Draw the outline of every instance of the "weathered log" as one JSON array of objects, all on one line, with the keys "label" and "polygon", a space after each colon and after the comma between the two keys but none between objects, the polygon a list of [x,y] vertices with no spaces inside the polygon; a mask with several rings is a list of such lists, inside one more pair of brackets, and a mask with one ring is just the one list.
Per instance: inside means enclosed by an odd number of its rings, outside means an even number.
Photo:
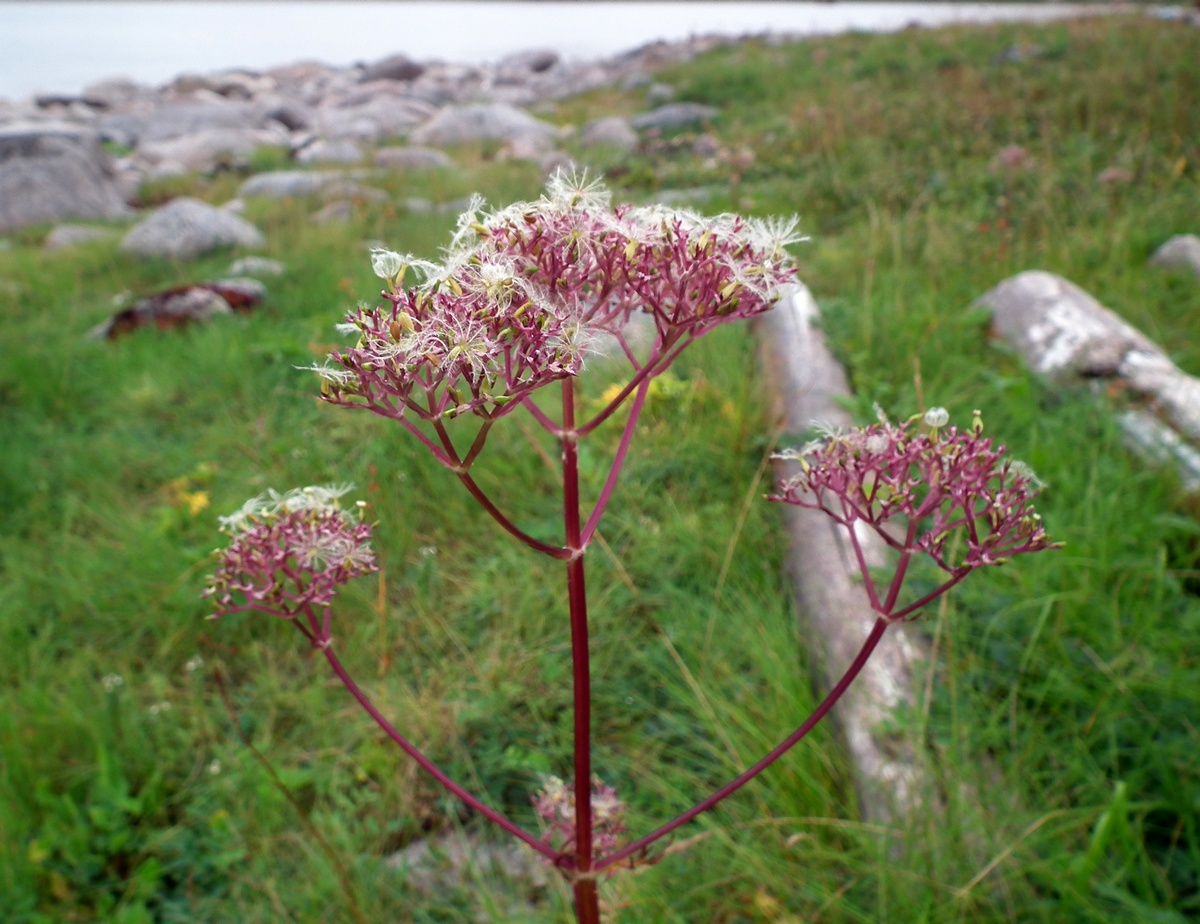
[{"label": "weathered log", "polygon": [[1150,403],[1150,407],[1186,439],[1200,444],[1200,380],[1181,371],[1151,339],[1130,325],[1082,289],[1067,280],[1044,271],[1026,271],[1008,279],[980,297],[976,303],[991,310],[994,330],[1034,371],[1055,382],[1077,377],[1111,378]]},{"label": "weathered log", "polygon": [[[915,703],[912,688],[914,665],[925,657],[907,625],[892,626],[856,681],[849,689],[833,713],[853,762],[863,816],[876,822],[905,818],[928,791],[925,773],[909,739],[884,725],[898,707]],[[798,605],[816,640],[826,689],[845,672],[877,617],[871,610],[846,529],[818,511],[784,504],[789,545],[788,565]],[[757,321],[763,354],[782,429],[798,438],[817,423],[848,427],[855,423],[838,402],[850,394],[844,371],[825,346],[823,336],[812,324],[818,309],[808,290],[802,287]],[[871,567],[885,562],[885,545],[873,534],[862,532],[857,536]],[[791,462],[779,461],[775,474],[782,479],[792,474]]]}]

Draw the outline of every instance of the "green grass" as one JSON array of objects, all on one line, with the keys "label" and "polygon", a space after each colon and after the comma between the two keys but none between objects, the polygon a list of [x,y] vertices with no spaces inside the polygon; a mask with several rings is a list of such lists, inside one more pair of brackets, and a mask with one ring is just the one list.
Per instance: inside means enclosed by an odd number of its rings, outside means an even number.
[{"label": "green grass", "polygon": [[[974,577],[925,623],[940,656],[915,709],[894,719],[926,746],[945,808],[885,831],[859,820],[848,766],[828,728],[683,836],[701,835],[686,850],[602,887],[615,920],[634,922],[1186,921],[1200,916],[1200,763],[1197,758],[1200,527],[1169,478],[1130,459],[1108,414],[1112,399],[1048,390],[991,341],[973,299],[1011,273],[1036,266],[1066,275],[1164,344],[1184,369],[1200,374],[1200,285],[1186,276],[1147,270],[1144,258],[1171,233],[1200,232],[1200,32],[1173,24],[1117,19],[1083,23],[843,37],[781,47],[740,44],[660,75],[686,99],[719,106],[717,158],[696,157],[685,134],[666,141],[663,153],[606,162],[618,198],[637,199],[659,188],[715,187],[709,209],[799,215],[814,240],[796,251],[867,420],[872,400],[896,414],[942,403],[960,420],[972,409],[1050,484],[1039,507],[1064,549]],[[568,896],[487,873],[433,897],[385,860],[421,837],[462,830],[493,838],[387,744],[289,627],[259,617],[207,622],[201,592],[219,514],[262,489],[351,479],[372,505],[385,573],[342,594],[335,631],[343,659],[399,727],[484,798],[532,825],[529,798],[545,772],[569,776],[570,656],[560,570],[513,546],[415,442],[380,420],[319,405],[306,366],[339,340],[331,328],[346,308],[377,290],[366,242],[434,256],[454,221],[366,202],[347,226],[311,226],[311,203],[251,202],[249,214],[287,269],[256,313],[173,334],[144,331],[112,344],[83,340],[121,291],[140,293],[225,272],[230,253],[184,265],[130,260],[110,241],[45,255],[33,228],[0,257],[0,423],[0,917],[9,922],[280,921],[570,921]],[[754,760],[812,706],[806,644],[787,601],[777,510],[749,498],[773,431],[749,330],[722,330],[696,346],[651,403],[588,571],[595,624],[597,771],[631,802],[632,828],[643,831]],[[514,418],[497,428],[478,477],[522,526],[553,536],[558,512],[547,446]],[[465,169],[386,181],[391,194],[447,201],[477,189],[497,204],[537,194],[534,170],[463,150]],[[597,93],[559,104],[556,119],[577,121],[642,105],[636,91]],[[237,187],[227,174],[146,190],[146,202],[185,192],[220,203]],[[585,448],[584,485],[595,493],[618,434],[606,428]],[[995,155],[1010,144],[1027,149],[1030,169],[1003,170]],[[211,504],[193,516],[172,486],[177,480]],[[1019,64],[1002,64],[999,53],[1022,42],[1041,51]],[[583,393],[598,398],[607,373],[596,364]],[[1130,171],[1130,183],[1096,183],[1110,165]]]}]

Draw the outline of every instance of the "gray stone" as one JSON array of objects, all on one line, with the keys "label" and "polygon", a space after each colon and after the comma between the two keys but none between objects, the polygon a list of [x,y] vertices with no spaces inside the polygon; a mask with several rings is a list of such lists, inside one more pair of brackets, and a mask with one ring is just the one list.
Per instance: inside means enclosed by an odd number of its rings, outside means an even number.
[{"label": "gray stone", "polygon": [[421,76],[425,72],[425,67],[402,54],[394,54],[372,64],[365,68],[360,79],[364,82],[383,79],[397,81],[411,81]]},{"label": "gray stone", "polygon": [[457,888],[472,888],[481,876],[499,876],[507,883],[520,883],[525,891],[540,892],[550,886],[550,868],[541,861],[536,853],[524,845],[515,843],[496,844],[485,841],[480,836],[453,833],[415,842],[386,859],[386,866],[405,872],[407,885],[421,894],[444,896],[447,891]]},{"label": "gray stone", "polygon": [[131,103],[138,99],[149,97],[153,90],[126,77],[115,77],[92,83],[84,89],[81,95],[82,100],[89,105],[102,109],[110,109]]},{"label": "gray stone", "polygon": [[325,224],[349,222],[353,217],[354,211],[352,202],[344,200],[336,200],[329,203],[309,217],[314,224]]},{"label": "gray stone", "polygon": [[110,228],[82,225],[65,224],[54,227],[42,244],[47,251],[58,251],[71,248],[77,245],[107,238],[115,237],[116,232]]},{"label": "gray stone", "polygon": [[587,147],[606,147],[628,152],[635,150],[639,144],[639,137],[631,127],[627,119],[619,116],[612,116],[594,121],[585,126],[580,138],[580,143]]},{"label": "gray stone", "polygon": [[231,264],[229,272],[232,276],[277,276],[283,274],[285,268],[283,264],[278,261],[259,256],[249,256],[238,259]]},{"label": "gray stone", "polygon": [[0,129],[0,231],[38,223],[65,219],[120,218],[129,214],[114,165],[93,132],[60,123],[13,124]]},{"label": "gray stone", "polygon": [[290,142],[285,132],[263,129],[209,129],[164,141],[143,143],[138,149],[138,156],[153,164],[172,163],[181,165],[188,170],[207,169],[219,163],[242,161],[260,147],[285,146]]},{"label": "gray stone", "polygon": [[213,129],[252,129],[261,127],[265,121],[259,107],[247,102],[202,102],[168,103],[141,115],[125,114],[107,115],[100,120],[99,127],[101,131],[116,129],[124,132],[138,144],[157,141],[164,141]]},{"label": "gray stone", "polygon": [[671,100],[675,94],[674,88],[668,84],[658,82],[650,84],[646,90],[646,98],[648,102],[655,103],[665,103]]},{"label": "gray stone", "polygon": [[500,60],[496,65],[499,70],[521,71],[529,73],[542,73],[548,71],[560,62],[560,55],[552,49],[532,49],[510,55]]},{"label": "gray stone", "polygon": [[141,256],[161,256],[179,259],[189,259],[223,246],[238,246],[257,247],[265,244],[265,238],[257,228],[235,215],[213,207],[196,199],[182,198],[172,201],[138,224],[127,234],[121,245],[122,250]]},{"label": "gray stone", "polygon": [[316,195],[322,188],[343,177],[340,173],[325,171],[273,171],[256,175],[246,180],[238,190],[239,197],[281,199],[298,198]]},{"label": "gray stone", "polygon": [[321,199],[327,201],[335,199],[350,199],[375,202],[382,202],[387,201],[388,197],[387,193],[380,189],[364,185],[352,179],[337,179],[322,188],[318,194]]},{"label": "gray stone", "polygon": [[1193,234],[1180,234],[1172,237],[1158,248],[1149,260],[1152,265],[1173,269],[1187,269],[1200,276],[1200,237]]},{"label": "gray stone", "polygon": [[559,133],[555,126],[535,118],[522,110],[505,104],[481,104],[465,106],[448,106],[426,123],[412,132],[410,138],[414,143],[435,146],[483,140],[496,140],[510,142],[528,142],[548,149]]},{"label": "gray stone", "polygon": [[435,148],[409,146],[384,148],[376,151],[374,159],[376,166],[392,169],[409,170],[444,169],[454,167],[453,161],[447,154]]},{"label": "gray stone", "polygon": [[637,130],[656,129],[674,129],[694,126],[712,120],[719,114],[719,110],[709,106],[695,103],[682,102],[668,104],[630,118],[630,125]]},{"label": "gray stone", "polygon": [[362,148],[350,138],[333,139],[318,139],[298,152],[296,158],[301,163],[315,163],[356,164],[361,162],[364,156]]},{"label": "gray stone", "polygon": [[373,142],[402,135],[429,119],[435,109],[428,103],[418,99],[387,94],[378,94],[368,101],[358,104],[335,108],[323,107],[316,111],[315,127],[322,135],[332,138],[353,138]]},{"label": "gray stone", "polygon": [[313,108],[298,100],[275,96],[260,101],[263,106],[262,114],[264,119],[279,123],[289,130],[295,132],[309,129],[314,124],[315,116]]},{"label": "gray stone", "polygon": [[1200,443],[1200,380],[1181,372],[1157,345],[1083,290],[1068,281],[1044,271],[1028,271],[1007,279],[979,298],[978,304],[991,311],[995,330],[1035,372],[1055,381],[1075,376],[1118,379],[1135,392],[1151,400],[1156,410],[1187,439]]}]

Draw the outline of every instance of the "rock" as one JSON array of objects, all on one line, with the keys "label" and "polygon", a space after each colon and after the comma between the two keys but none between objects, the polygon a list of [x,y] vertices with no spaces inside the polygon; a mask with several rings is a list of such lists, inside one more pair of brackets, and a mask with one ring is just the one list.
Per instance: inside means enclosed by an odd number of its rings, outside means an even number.
[{"label": "rock", "polygon": [[141,299],[134,305],[119,312],[106,322],[91,331],[88,336],[92,339],[114,339],[139,328],[152,325],[161,330],[176,329],[234,312],[247,312],[257,305],[265,295],[265,287],[255,279],[229,279],[213,282],[175,287]]},{"label": "rock", "polygon": [[360,78],[361,82],[377,80],[411,81],[421,76],[425,71],[425,67],[402,54],[394,54],[370,65],[364,70]]},{"label": "rock", "polygon": [[[501,877],[506,883],[520,885],[519,891],[535,895],[549,888],[551,871],[534,852],[524,845],[516,843],[493,844],[483,840],[481,836],[454,833],[417,841],[386,859],[386,866],[405,872],[407,886],[424,895],[444,896],[451,890],[463,888],[471,889],[481,876]],[[509,908],[504,920],[525,920],[519,909]]]},{"label": "rock", "polygon": [[118,114],[106,115],[100,120],[99,127],[102,132],[116,130],[130,136],[135,144],[168,140],[213,129],[235,129],[248,130],[262,127],[265,121],[259,107],[247,102],[208,102],[172,103],[159,106],[144,114]]},{"label": "rock", "polygon": [[1172,269],[1188,269],[1200,276],[1200,238],[1192,234],[1181,234],[1171,238],[1158,248],[1149,260],[1152,265]]},{"label": "rock", "polygon": [[345,200],[334,200],[310,216],[310,221],[316,224],[324,224],[348,222],[353,218],[353,204]]},{"label": "rock", "polygon": [[586,147],[606,147],[613,148],[629,153],[638,147],[639,137],[624,117],[612,116],[594,121],[585,126],[579,141]]},{"label": "rock", "polygon": [[671,85],[659,82],[650,83],[646,90],[646,98],[648,102],[655,103],[665,103],[672,99],[675,94],[675,90]]},{"label": "rock", "polygon": [[549,70],[559,63],[560,57],[556,51],[549,49],[532,49],[510,55],[500,60],[497,64],[497,69],[503,71],[514,71],[532,73],[542,73]]},{"label": "rock", "polygon": [[58,251],[70,248],[80,244],[115,236],[116,232],[110,228],[82,225],[63,224],[55,227],[47,236],[43,243],[43,247],[48,251]]},{"label": "rock", "polygon": [[121,245],[122,250],[141,256],[163,256],[178,259],[189,259],[223,246],[236,246],[258,247],[265,244],[265,238],[257,228],[235,215],[192,198],[181,198],[172,201],[135,226],[126,236]]},{"label": "rock", "polygon": [[295,132],[309,129],[315,121],[315,113],[311,107],[297,100],[276,97],[266,100],[263,110],[263,117],[268,120],[278,122],[290,131]]},{"label": "rock", "polygon": [[389,195],[382,190],[373,187],[365,186],[352,179],[338,179],[328,184],[319,191],[319,197],[326,202],[335,199],[346,199],[377,202],[387,201]]},{"label": "rock", "polygon": [[325,171],[273,171],[256,175],[246,180],[239,189],[238,196],[249,198],[257,197],[275,199],[301,198],[317,194],[322,188],[343,177],[340,173]]},{"label": "rock", "polygon": [[124,217],[129,214],[112,160],[102,148],[94,132],[59,123],[18,124],[0,127],[0,230],[8,230],[42,222],[94,218],[107,219]]},{"label": "rock", "polygon": [[298,152],[296,158],[300,163],[322,163],[353,164],[360,163],[363,159],[364,155],[361,147],[349,138],[333,139],[318,139]]},{"label": "rock", "polygon": [[285,271],[284,265],[277,261],[259,256],[248,256],[236,260],[230,265],[229,273],[234,276],[279,276]]},{"label": "rock", "polygon": [[81,95],[83,102],[98,109],[110,109],[129,104],[139,99],[149,97],[153,90],[126,77],[114,77],[91,84],[84,89]]},{"label": "rock", "polygon": [[322,135],[332,138],[353,138],[373,142],[402,135],[429,119],[435,109],[429,104],[421,100],[389,94],[378,94],[368,101],[358,104],[335,108],[321,108],[316,111],[315,127]]},{"label": "rock", "polygon": [[696,137],[691,146],[691,150],[696,156],[706,158],[716,157],[721,152],[721,147],[718,139],[711,133],[705,132]]},{"label": "rock", "polygon": [[264,129],[209,129],[164,141],[143,143],[138,149],[138,155],[153,165],[167,163],[179,164],[187,170],[198,170],[207,169],[221,163],[231,164],[242,161],[259,148],[274,146],[286,146],[289,140],[285,132]]},{"label": "rock", "polygon": [[1028,271],[1008,279],[979,298],[978,304],[991,310],[994,330],[1018,353],[1035,372],[1055,381],[1075,376],[1118,379],[1127,388],[1151,400],[1157,410],[1187,439],[1200,443],[1200,380],[1180,371],[1157,345],[1083,290],[1064,279],[1043,271]]},{"label": "rock", "polygon": [[695,103],[682,102],[664,105],[651,111],[634,116],[630,121],[632,127],[639,130],[652,129],[673,129],[687,127],[710,121],[718,115],[720,111],[712,107]]},{"label": "rock", "polygon": [[524,142],[549,148],[559,133],[555,126],[535,118],[522,110],[506,104],[482,104],[465,106],[448,106],[423,125],[412,132],[410,138],[414,143],[426,145],[442,145],[484,140],[499,140],[511,143]]},{"label": "rock", "polygon": [[454,164],[450,157],[442,151],[433,148],[412,146],[384,148],[376,151],[374,159],[376,166],[392,169],[407,170],[444,169],[452,168]]}]

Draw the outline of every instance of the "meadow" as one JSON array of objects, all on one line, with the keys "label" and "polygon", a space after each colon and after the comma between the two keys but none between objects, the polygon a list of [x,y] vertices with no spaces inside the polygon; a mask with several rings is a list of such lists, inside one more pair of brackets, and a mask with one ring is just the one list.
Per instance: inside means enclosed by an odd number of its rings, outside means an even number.
[{"label": "meadow", "polygon": [[[1010,274],[1035,267],[1066,275],[1162,344],[1184,370],[1200,375],[1200,279],[1147,267],[1147,256],[1170,235],[1200,230],[1200,29],[1126,15],[1061,24],[850,35],[786,45],[743,42],[655,75],[682,99],[719,107],[709,142],[689,131],[657,138],[636,154],[575,152],[607,177],[616,199],[641,202],[673,189],[703,197],[702,211],[798,216],[812,241],[793,250],[867,422],[873,401],[898,418],[940,404],[959,422],[981,407],[989,428],[1047,482],[1038,509],[1064,549],[973,576],[923,621],[936,656],[913,710],[893,717],[925,754],[943,805],[886,826],[860,818],[848,764],[828,726],[740,794],[686,829],[661,862],[601,886],[613,922],[1182,922],[1200,918],[1200,522],[1171,474],[1148,467],[1126,451],[1111,415],[1124,396],[1042,384],[993,341],[974,299]],[[288,626],[257,616],[210,621],[202,593],[221,515],[265,489],[351,480],[371,507],[383,571],[342,594],[334,626],[344,660],[395,724],[474,791],[532,827],[531,796],[546,773],[570,776],[570,675],[562,570],[510,543],[453,479],[396,426],[321,404],[309,366],[342,341],[333,327],[355,303],[378,292],[367,243],[434,257],[455,219],[405,210],[409,195],[444,203],[477,191],[497,205],[539,194],[539,170],[481,146],[453,152],[460,169],[386,176],[389,203],[360,202],[347,224],[312,225],[313,202],[249,201],[246,211],[286,269],[257,311],[172,333],[146,329],[110,343],[84,337],[113,311],[113,297],[224,275],[234,254],[220,253],[186,264],[132,260],[108,240],[48,254],[40,227],[11,235],[0,263],[0,918],[12,922],[570,922],[569,893],[551,877],[467,867],[431,891],[388,858],[425,839],[501,843],[389,744]],[[631,828],[645,830],[752,763],[814,705],[810,644],[785,582],[780,512],[767,503],[769,452],[804,435],[777,433],[749,326],[712,333],[656,384],[591,565],[597,771],[629,801]],[[496,427],[476,478],[525,529],[554,536],[558,513],[550,445],[514,415]],[[644,89],[600,91],[558,103],[545,117],[562,125],[647,109]],[[244,177],[227,173],[170,180],[142,190],[146,204],[184,193],[223,203]],[[597,492],[620,429],[610,423],[582,456],[585,494]],[[580,386],[598,402],[608,382],[598,359]],[[262,151],[255,168],[279,167],[280,152]]]}]

